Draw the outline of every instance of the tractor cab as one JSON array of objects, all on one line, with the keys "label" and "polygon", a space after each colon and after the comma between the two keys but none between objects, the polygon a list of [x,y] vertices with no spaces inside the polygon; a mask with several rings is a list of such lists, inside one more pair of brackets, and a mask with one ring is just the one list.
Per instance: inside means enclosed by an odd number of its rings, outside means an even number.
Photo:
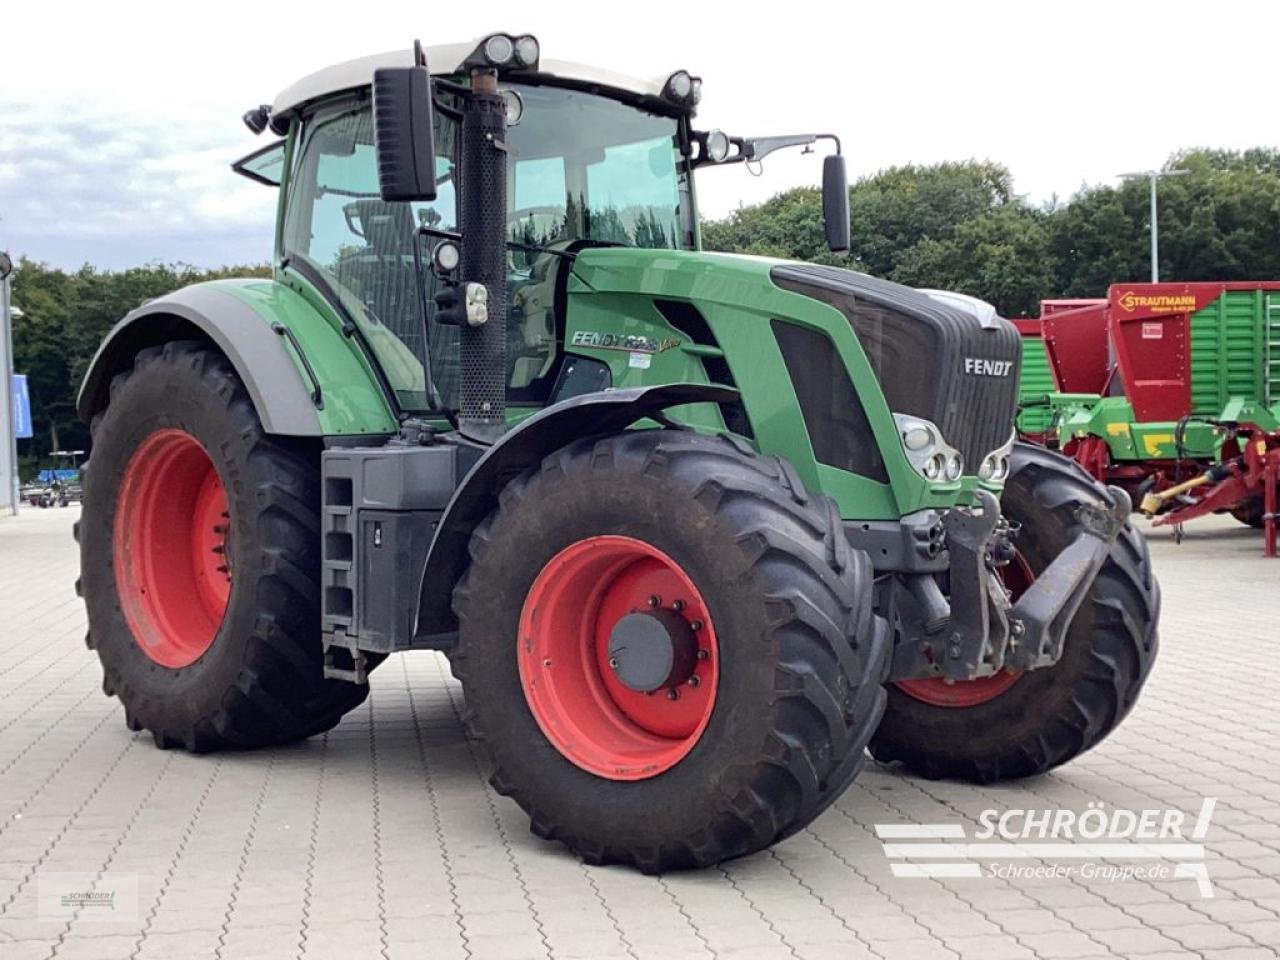
[{"label": "tractor cab", "polygon": [[[515,408],[544,406],[564,368],[564,289],[576,252],[591,246],[692,251],[700,247],[693,172],[699,165],[756,161],[780,147],[810,145],[822,135],[746,140],[693,129],[693,119],[701,94],[701,79],[681,70],[648,82],[582,64],[541,59],[535,38],[496,35],[479,42],[390,53],[339,64],[305,78],[282,92],[273,104],[245,115],[251,129],[270,129],[287,137],[232,165],[239,174],[285,189],[284,215],[277,239],[279,261],[320,279],[358,325],[403,412],[421,413],[459,408],[459,326],[436,320],[443,270],[437,256],[424,271],[425,249],[463,237],[460,198],[463,102],[476,69],[494,77],[505,117],[505,252],[500,256],[507,304],[505,398]],[[390,201],[380,187],[375,110],[368,83],[375,70],[413,69],[419,58],[436,78],[432,97],[433,197]],[[843,179],[831,170],[832,201],[844,195]]]}]

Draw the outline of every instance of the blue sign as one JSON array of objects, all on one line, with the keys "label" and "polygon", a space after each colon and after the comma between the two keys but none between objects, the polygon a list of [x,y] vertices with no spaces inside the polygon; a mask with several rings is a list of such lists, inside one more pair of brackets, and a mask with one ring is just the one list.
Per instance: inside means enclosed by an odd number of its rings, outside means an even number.
[{"label": "blue sign", "polygon": [[33,433],[30,402],[26,375],[14,374],[12,378],[11,392],[12,400],[15,437],[19,439],[32,439]]}]

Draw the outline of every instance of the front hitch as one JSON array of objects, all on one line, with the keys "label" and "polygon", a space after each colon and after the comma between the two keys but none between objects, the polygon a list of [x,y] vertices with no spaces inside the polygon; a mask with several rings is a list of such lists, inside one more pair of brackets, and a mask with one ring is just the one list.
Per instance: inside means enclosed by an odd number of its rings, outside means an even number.
[{"label": "front hitch", "polygon": [[1017,669],[1034,669],[1055,664],[1061,656],[1067,631],[1128,518],[1131,507],[1128,495],[1117,487],[1108,486],[1110,503],[1078,503],[1075,508],[1080,530],[1074,540],[1042,571],[1009,611],[1012,637],[1003,665]]},{"label": "front hitch", "polygon": [[953,508],[942,517],[947,553],[944,595],[936,571],[913,572],[886,579],[884,608],[893,608],[898,638],[890,679],[899,680],[934,677],[956,682],[994,675],[1005,669],[1027,670],[1054,665],[1061,657],[1067,631],[1130,514],[1129,497],[1116,487],[1108,487],[1107,499],[1073,504],[1078,533],[1014,602],[997,571],[1010,548],[1010,530],[1003,522],[999,502],[993,494],[979,489],[974,505]]},{"label": "front hitch", "polygon": [[988,562],[988,553],[1001,516],[999,503],[991,493],[980,489],[975,492],[979,508],[956,508],[949,511],[943,520],[950,557],[950,632],[940,666],[943,677],[953,680],[963,680],[994,672],[999,669],[1009,637],[1010,625],[1006,616],[1007,596],[991,572]]}]

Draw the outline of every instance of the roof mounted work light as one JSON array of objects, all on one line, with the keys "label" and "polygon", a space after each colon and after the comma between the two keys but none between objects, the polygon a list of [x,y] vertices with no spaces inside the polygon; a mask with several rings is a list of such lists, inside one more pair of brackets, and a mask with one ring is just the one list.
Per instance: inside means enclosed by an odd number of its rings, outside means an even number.
[{"label": "roof mounted work light", "polygon": [[521,35],[515,36],[503,33],[491,35],[484,39],[473,54],[466,60],[466,65],[470,67],[491,68],[499,70],[537,70],[540,56],[540,44],[533,35]]},{"label": "roof mounted work light", "polygon": [[695,77],[685,70],[677,70],[666,79],[663,90],[663,97],[673,102],[687,106],[694,106],[700,101],[702,81],[700,77]]}]

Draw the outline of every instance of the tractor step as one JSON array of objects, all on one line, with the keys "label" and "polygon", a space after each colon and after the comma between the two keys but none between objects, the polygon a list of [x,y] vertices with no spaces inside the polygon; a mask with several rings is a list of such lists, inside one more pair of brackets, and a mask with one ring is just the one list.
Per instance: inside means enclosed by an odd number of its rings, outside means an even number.
[{"label": "tractor step", "polygon": [[376,447],[334,447],[322,453],[322,548],[321,552],[322,632],[325,677],[362,684],[367,682],[368,654],[384,654],[412,647],[425,558],[437,525],[457,485],[478,455],[469,447],[447,443],[419,446],[391,443]]},{"label": "tractor step", "polygon": [[368,659],[366,653],[359,649],[357,642],[340,629],[331,634],[325,634],[324,665],[324,679],[335,679],[363,685],[368,683]]}]

